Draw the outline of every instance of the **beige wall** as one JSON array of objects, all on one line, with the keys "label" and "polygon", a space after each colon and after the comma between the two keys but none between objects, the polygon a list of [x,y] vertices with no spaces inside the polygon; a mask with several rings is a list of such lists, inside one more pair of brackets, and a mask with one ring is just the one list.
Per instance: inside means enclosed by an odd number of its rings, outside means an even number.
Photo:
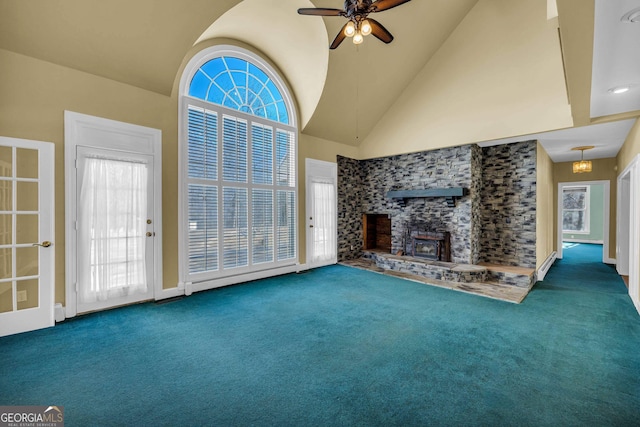
[{"label": "beige wall", "polygon": [[618,172],[621,173],[640,152],[640,120],[636,120],[636,122],[629,133],[626,140],[618,154],[617,159]]},{"label": "beige wall", "polygon": [[536,268],[540,268],[549,255],[554,251],[554,212],[553,208],[554,194],[553,163],[549,156],[540,143],[537,143],[537,175],[536,180],[537,184],[536,231]]},{"label": "beige wall", "polygon": [[546,2],[537,0],[480,0],[427,64],[409,85],[360,146],[360,158],[369,158],[438,148],[529,134],[572,126],[571,111],[567,100],[557,28],[546,21]]},{"label": "beige wall", "polygon": [[617,182],[617,162],[615,158],[603,159],[593,160],[593,170],[591,173],[577,174],[572,173],[572,162],[555,163],[553,172],[554,176],[554,235],[554,246],[557,250],[557,238],[558,222],[557,218],[558,200],[558,183],[605,180],[610,182],[610,214],[609,237],[609,257],[615,260],[616,254],[616,204]]},{"label": "beige wall", "polygon": [[[68,110],[150,127],[163,130],[164,162],[164,216],[163,243],[166,248],[176,247],[177,241],[175,214],[176,198],[172,196],[175,192],[175,178],[168,179],[176,169],[175,158],[167,148],[175,146],[175,141],[165,129],[165,121],[168,116],[169,98],[161,95],[74,70],[6,51],[0,51],[0,134],[4,136],[50,142],[55,144],[55,254],[56,260],[55,301],[65,303],[65,269],[64,150],[64,111]],[[177,260],[169,255],[165,258],[164,273],[165,283],[177,283]]]},{"label": "beige wall", "polygon": [[335,163],[338,155],[351,158],[357,158],[357,147],[355,147],[326,140],[303,134],[299,134],[299,141],[298,185],[299,189],[299,222],[298,227],[299,237],[299,259],[301,264],[306,263],[306,211],[305,207],[306,201],[305,178],[305,160],[307,158]]},{"label": "beige wall", "polygon": [[[175,287],[178,282],[178,161],[178,149],[177,96],[175,90],[172,98],[100,77],[6,51],[0,50],[0,135],[10,137],[51,142],[55,144],[55,255],[56,259],[55,296],[56,302],[65,303],[65,273],[64,122],[64,111],[67,110],[154,128],[162,130],[163,156],[163,282],[165,288]],[[338,154],[356,158],[357,148],[300,134],[299,139],[299,203],[300,261],[305,262],[305,224],[304,158],[310,158],[335,162]]]}]

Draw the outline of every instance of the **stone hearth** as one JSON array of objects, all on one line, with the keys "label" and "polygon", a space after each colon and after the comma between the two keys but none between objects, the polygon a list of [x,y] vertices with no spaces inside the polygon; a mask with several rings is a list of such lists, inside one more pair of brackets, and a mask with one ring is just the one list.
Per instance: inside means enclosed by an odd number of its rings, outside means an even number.
[{"label": "stone hearth", "polygon": [[514,303],[521,303],[535,283],[535,271],[531,269],[487,264],[481,265],[470,265],[433,261],[406,256],[398,256],[379,251],[365,251],[362,258],[343,261],[341,263],[349,266],[373,271],[435,286]]}]

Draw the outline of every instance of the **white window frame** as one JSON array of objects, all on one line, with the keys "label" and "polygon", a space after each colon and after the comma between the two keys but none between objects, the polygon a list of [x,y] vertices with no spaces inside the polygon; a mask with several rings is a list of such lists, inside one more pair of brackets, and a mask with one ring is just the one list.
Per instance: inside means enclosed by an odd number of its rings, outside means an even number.
[{"label": "white window frame", "polygon": [[[179,132],[178,167],[179,182],[178,187],[178,199],[179,203],[178,218],[179,264],[178,268],[179,278],[178,288],[183,289],[185,294],[189,295],[194,292],[297,271],[299,262],[299,246],[298,213],[300,202],[298,187],[298,134],[296,112],[290,92],[276,71],[264,59],[249,51],[232,45],[219,45],[202,50],[191,59],[185,68],[180,81],[178,113]],[[226,270],[222,268],[222,254],[219,253],[219,269],[214,272],[189,274],[188,243],[188,193],[187,189],[188,177],[188,122],[186,118],[189,105],[201,107],[214,112],[218,115],[218,128],[220,134],[222,127],[222,119],[225,115],[247,120],[248,124],[249,143],[252,122],[292,132],[295,157],[293,171],[295,175],[294,186],[288,188],[295,193],[296,206],[294,226],[296,232],[295,249],[295,258],[284,261],[277,262],[277,243],[274,249],[274,262],[254,265]],[[288,125],[234,110],[189,96],[188,92],[190,83],[197,70],[208,61],[220,56],[232,56],[254,63],[262,69],[278,88],[287,106],[290,124]],[[246,186],[250,198],[252,188],[264,188],[264,186],[250,183],[251,170],[249,170],[249,180]],[[218,171],[219,182],[221,183],[222,169],[219,167]],[[277,193],[274,189],[274,208],[277,203]],[[221,165],[221,146],[219,146],[219,165]],[[278,215],[274,213],[274,221],[277,225]],[[251,209],[249,209],[249,221],[251,221]],[[223,188],[219,185],[219,192]]]},{"label": "white window frame", "polygon": [[[584,219],[584,230],[564,230],[564,221],[562,221],[563,225],[563,233],[570,234],[577,234],[586,235],[590,234],[590,193],[591,185],[573,185],[571,186],[564,186],[562,189],[562,202],[564,199],[564,191],[572,189],[585,189],[585,196]],[[563,214],[561,218],[564,219],[564,211],[581,211],[581,209],[564,209],[564,202],[562,205],[562,210]]]}]

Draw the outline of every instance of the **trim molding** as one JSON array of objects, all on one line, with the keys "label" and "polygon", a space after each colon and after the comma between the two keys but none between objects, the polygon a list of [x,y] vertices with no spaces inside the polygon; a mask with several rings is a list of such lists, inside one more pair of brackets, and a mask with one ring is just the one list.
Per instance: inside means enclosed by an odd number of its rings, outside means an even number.
[{"label": "trim molding", "polygon": [[563,239],[563,242],[576,243],[596,244],[604,244],[604,241],[602,240],[596,240],[576,239],[575,238],[569,239],[565,239],[567,238]]},{"label": "trim molding", "polygon": [[293,264],[288,266],[248,273],[225,277],[194,283],[185,283],[185,290],[184,294],[188,296],[195,292],[207,290],[256,280],[292,273],[299,272],[298,268],[298,264]]},{"label": "trim molding", "polygon": [[604,185],[604,196],[603,225],[603,242],[602,261],[604,264],[609,256],[609,245],[610,237],[609,233],[611,205],[610,200],[611,182],[608,180],[599,180],[595,181],[558,182],[557,190],[557,209],[555,221],[557,225],[556,245],[557,247],[557,259],[563,259],[563,253],[562,247],[563,237],[563,231],[560,226],[562,223],[562,202],[563,188],[566,187],[586,185]]},{"label": "trim molding", "polygon": [[157,301],[165,299],[172,298],[184,295],[184,289],[181,289],[177,287],[173,288],[171,288],[163,289],[156,293],[155,298],[156,302]]},{"label": "trim molding", "polygon": [[153,230],[156,236],[153,240],[153,277],[149,279],[149,284],[153,289],[153,299],[163,291],[163,263],[162,188],[162,130],[64,110],[64,117],[65,234],[66,243],[65,254],[65,318],[75,317],[77,313],[77,249],[76,245],[77,211],[77,195],[78,185],[76,172],[78,155],[78,148],[100,150],[106,150],[134,155],[152,156],[153,168],[153,203],[154,221]]},{"label": "trim molding", "polygon": [[553,264],[557,258],[557,252],[553,251],[547,258],[540,267],[537,272],[537,281],[543,281],[543,280],[550,268]]}]

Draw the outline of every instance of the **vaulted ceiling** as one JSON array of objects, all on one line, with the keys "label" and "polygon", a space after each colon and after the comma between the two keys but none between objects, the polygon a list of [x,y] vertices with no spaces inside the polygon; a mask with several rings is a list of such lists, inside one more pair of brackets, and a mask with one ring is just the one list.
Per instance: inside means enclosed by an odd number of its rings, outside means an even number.
[{"label": "vaulted ceiling", "polygon": [[[394,133],[394,124],[402,128],[397,137],[416,139],[438,136],[448,140],[451,144],[487,141],[586,125],[636,117],[634,105],[616,113],[616,118],[591,117],[591,76],[594,57],[594,18],[597,0],[557,0],[560,25],[554,17],[546,18],[547,4],[555,4],[555,0],[518,0],[532,16],[517,16],[513,0],[415,0],[375,16],[396,38],[388,46],[369,36],[360,47],[346,41],[337,49],[329,52],[328,45],[344,23],[343,18],[299,16],[295,11],[300,7],[343,7],[339,0],[0,0],[0,48],[169,96],[174,93],[181,69],[197,42],[211,39],[236,40],[263,52],[282,71],[297,101],[301,129],[305,134],[386,154],[378,147]],[[519,111],[518,97],[531,97],[531,109],[516,117],[507,116],[501,124],[482,115],[499,112],[491,106],[503,102],[505,110]],[[413,107],[421,98],[434,103],[425,109],[425,134],[413,128],[423,117],[412,117]],[[458,133],[440,115],[459,115],[470,130]],[[499,63],[498,55],[502,55],[509,71],[519,76],[504,78],[493,71],[490,62]],[[507,40],[512,35],[525,41],[534,30],[542,34],[539,44]],[[539,119],[546,110],[556,109],[559,120]],[[621,0],[627,9],[639,0]],[[558,25],[563,39],[563,51],[557,38]],[[556,95],[536,99],[536,93]],[[532,64],[521,64],[529,56]],[[547,61],[541,69],[535,64]]]}]

